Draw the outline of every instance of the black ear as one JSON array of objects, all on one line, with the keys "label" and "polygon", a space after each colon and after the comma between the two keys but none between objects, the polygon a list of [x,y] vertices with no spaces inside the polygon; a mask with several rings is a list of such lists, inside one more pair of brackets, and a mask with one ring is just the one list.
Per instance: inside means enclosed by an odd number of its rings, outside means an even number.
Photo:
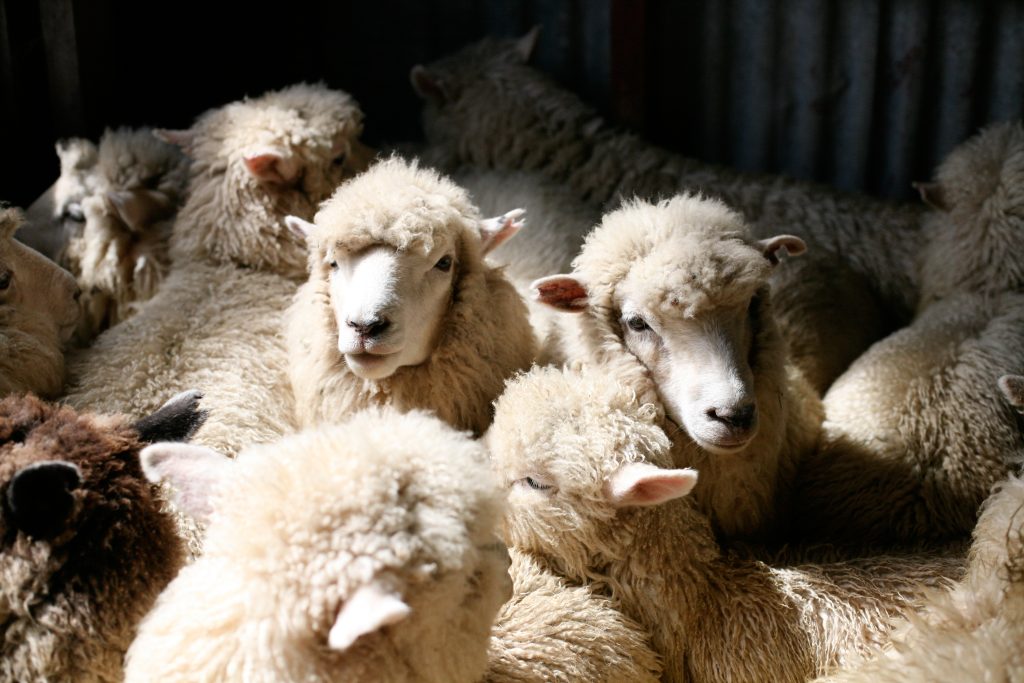
[{"label": "black ear", "polygon": [[63,531],[74,506],[74,499],[71,492],[81,485],[82,477],[79,468],[71,463],[63,461],[44,461],[27,466],[16,473],[9,483],[4,500],[6,510],[13,525],[33,538],[49,539]]},{"label": "black ear", "polygon": [[137,421],[134,425],[142,441],[151,443],[161,441],[186,441],[202,426],[208,415],[208,411],[199,409],[199,402],[203,395],[199,390],[188,390],[174,396],[152,414]]}]

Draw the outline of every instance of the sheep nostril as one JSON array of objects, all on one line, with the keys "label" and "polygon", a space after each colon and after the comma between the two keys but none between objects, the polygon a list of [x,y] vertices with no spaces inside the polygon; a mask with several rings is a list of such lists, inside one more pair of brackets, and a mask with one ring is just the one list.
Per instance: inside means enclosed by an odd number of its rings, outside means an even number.
[{"label": "sheep nostril", "polygon": [[732,428],[743,430],[750,429],[754,421],[756,414],[756,407],[753,403],[739,407],[724,407],[710,408],[705,411],[706,416],[711,420],[722,423]]},{"label": "sheep nostril", "polygon": [[381,335],[387,330],[391,323],[387,318],[381,317],[362,322],[347,320],[346,324],[361,336],[372,337]]},{"label": "sheep nostril", "polygon": [[82,288],[75,284],[74,290],[72,296],[74,301],[77,302],[80,300],[82,293]]}]

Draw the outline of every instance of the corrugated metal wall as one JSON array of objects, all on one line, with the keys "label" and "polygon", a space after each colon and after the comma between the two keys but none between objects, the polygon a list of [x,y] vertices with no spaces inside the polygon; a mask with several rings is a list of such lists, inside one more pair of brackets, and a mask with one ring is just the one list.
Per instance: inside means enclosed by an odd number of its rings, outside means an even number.
[{"label": "corrugated metal wall", "polygon": [[534,62],[611,116],[664,145],[690,155],[751,170],[779,171],[885,195],[908,195],[908,181],[924,177],[949,148],[988,121],[1024,117],[1024,2],[952,0],[435,0],[315,0],[270,8],[238,2],[234,15],[210,14],[199,0],[137,2],[133,0],[0,0],[0,132],[6,159],[0,166],[0,197],[25,204],[57,174],[53,140],[74,134],[97,138],[104,126],[150,124],[182,127],[205,108],[297,80],[322,80],[353,93],[367,111],[367,134],[372,142],[412,139],[418,135],[419,104],[408,85],[408,69],[487,34],[519,35],[537,23],[544,27]]}]

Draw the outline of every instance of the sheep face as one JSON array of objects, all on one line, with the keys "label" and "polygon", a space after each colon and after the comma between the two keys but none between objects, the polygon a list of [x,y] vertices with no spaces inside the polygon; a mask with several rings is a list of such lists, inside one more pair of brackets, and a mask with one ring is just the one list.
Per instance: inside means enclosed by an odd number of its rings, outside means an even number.
[{"label": "sheep face", "polygon": [[718,202],[683,196],[655,205],[638,202],[607,215],[599,228],[592,232],[575,264],[576,275],[547,277],[534,283],[540,300],[562,310],[583,313],[603,336],[639,360],[651,376],[668,416],[685,430],[701,447],[715,454],[730,454],[743,450],[758,433],[756,374],[758,334],[763,321],[768,278],[781,248],[797,254],[805,248],[798,238],[784,235],[755,243],[748,236],[740,217]]},{"label": "sheep face", "polygon": [[433,174],[393,159],[380,164],[341,188],[317,215],[315,225],[290,216],[287,223],[296,230],[311,235],[311,278],[324,280],[337,333],[337,347],[352,373],[367,380],[382,380],[402,367],[419,365],[429,360],[442,334],[447,313],[465,277],[480,270],[483,256],[521,229],[521,209],[494,219],[481,220],[463,190]]},{"label": "sheep face", "polygon": [[79,315],[77,303],[78,288],[70,274],[36,252],[13,239],[13,234],[21,222],[21,213],[13,209],[0,210],[0,349],[0,395],[17,391],[32,391],[46,395],[55,395],[60,391],[63,379],[63,356],[61,348],[69,339]]},{"label": "sheep face", "polygon": [[508,544],[540,556],[564,558],[576,568],[592,565],[597,553],[616,551],[608,545],[626,542],[616,536],[616,521],[626,508],[663,502],[657,492],[687,493],[696,480],[693,471],[669,470],[671,441],[656,424],[658,412],[652,404],[639,405],[633,392],[595,369],[579,375],[551,368],[538,368],[509,382],[495,406],[495,421],[485,437],[496,473],[509,490],[509,506],[503,527]]}]

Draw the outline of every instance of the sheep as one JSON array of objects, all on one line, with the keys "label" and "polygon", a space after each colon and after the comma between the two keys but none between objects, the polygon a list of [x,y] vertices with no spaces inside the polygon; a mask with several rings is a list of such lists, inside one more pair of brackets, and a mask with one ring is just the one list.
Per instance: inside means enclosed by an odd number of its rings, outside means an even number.
[{"label": "sheep", "polygon": [[786,234],[755,242],[739,215],[717,200],[681,195],[655,205],[638,200],[606,215],[600,225],[588,235],[571,274],[546,277],[534,282],[537,297],[546,304],[572,314],[565,332],[570,361],[602,365],[619,380],[631,384],[644,401],[664,405],[663,427],[673,436],[676,465],[700,468],[702,475],[694,495],[723,537],[770,541],[785,527],[790,489],[799,459],[816,446],[822,416],[819,398],[787,358],[787,349],[774,321],[769,276],[783,253],[798,255],[805,249],[801,239]]},{"label": "sheep", "polygon": [[64,346],[70,339],[80,314],[76,300],[78,291],[73,278],[65,271],[32,249],[12,238],[24,219],[20,210],[0,205],[0,397],[10,394],[31,391],[45,397],[54,397],[61,391],[64,380]]},{"label": "sheep", "polygon": [[140,468],[138,454],[144,443],[153,439],[185,438],[203,421],[196,392],[186,392],[168,401],[157,413],[133,424],[123,417],[78,413],[66,406],[47,403],[30,394],[0,398],[0,533],[0,621],[4,635],[0,642],[0,680],[13,683],[43,683],[51,681],[110,682],[122,680],[123,658],[137,625],[182,564],[183,553],[172,522]]},{"label": "sheep", "polygon": [[1009,476],[1015,464],[1024,462],[1024,440],[1015,415],[995,389],[997,379],[1006,372],[1024,373],[1024,263],[1020,256],[1024,231],[1024,131],[1018,123],[993,126],[955,149],[938,169],[939,184],[922,188],[929,202],[945,207],[927,222],[920,267],[921,307],[912,324],[871,346],[835,383],[824,397],[825,417],[821,446],[801,471],[800,531],[805,537],[894,543],[967,537],[976,524],[978,509],[993,485]]},{"label": "sheep", "polygon": [[189,197],[178,214],[170,240],[171,270],[158,292],[135,315],[100,335],[89,349],[79,354],[71,363],[68,404],[100,411],[140,415],[152,410],[152,392],[173,392],[188,387],[201,387],[213,416],[195,436],[196,442],[233,455],[245,444],[271,441],[294,428],[292,403],[287,382],[287,357],[281,332],[282,316],[297,288],[296,278],[304,274],[305,244],[283,224],[287,213],[309,214],[343,177],[357,170],[362,114],[348,94],[315,85],[300,84],[205,112],[188,131],[162,131],[161,136],[182,146],[191,159]]},{"label": "sheep", "polygon": [[288,222],[297,230],[308,232],[310,280],[299,289],[285,322],[291,384],[294,393],[297,419],[302,427],[337,420],[348,413],[372,405],[392,405],[401,410],[430,409],[451,425],[481,434],[491,421],[491,405],[509,375],[530,365],[536,353],[536,344],[523,301],[499,269],[489,266],[482,258],[519,229],[518,212],[494,221],[484,221],[461,188],[433,171],[392,156],[344,184],[321,207],[312,224],[293,216]]},{"label": "sheep", "polygon": [[571,261],[578,252],[588,231],[601,220],[596,208],[581,201],[565,188],[553,184],[538,173],[496,171],[465,169],[451,175],[454,181],[468,191],[473,202],[484,215],[499,215],[511,207],[525,207],[528,212],[529,229],[500,244],[487,257],[488,262],[500,266],[526,302],[532,327],[538,340],[537,364],[559,364],[565,361],[565,352],[561,344],[556,314],[548,307],[536,301],[532,295],[531,283],[539,277],[555,272],[563,272],[571,267]]},{"label": "sheep", "polygon": [[100,332],[131,314],[134,304],[152,297],[168,267],[167,243],[173,218],[184,195],[187,172],[187,159],[177,147],[158,140],[149,129],[122,129],[105,131],[98,146],[96,162],[92,170],[94,190],[78,202],[83,222],[70,237],[58,260],[75,275],[84,294],[81,301],[84,313],[79,335],[81,343],[87,343]]},{"label": "sheep", "polygon": [[919,312],[938,300],[959,292],[991,294],[1024,289],[1024,261],[1020,256],[1024,248],[1024,217],[1019,209],[1024,206],[1024,126],[1018,121],[990,125],[955,148],[941,163],[934,182],[917,184],[923,199],[935,209],[923,225],[917,279],[920,283]]},{"label": "sheep", "polygon": [[210,517],[205,554],[180,572],[142,623],[126,658],[125,681],[170,683],[235,680],[260,681],[477,681],[487,668],[487,642],[495,613],[511,593],[507,551],[495,535],[505,500],[490,471],[483,445],[423,412],[363,411],[344,423],[290,435],[276,443],[253,446],[233,462],[204,447],[156,444],[147,448],[142,457],[147,477],[171,480],[194,515]]},{"label": "sheep", "polygon": [[512,683],[524,681],[546,681],[602,683],[654,683],[661,678],[660,658],[650,649],[648,634],[634,621],[613,607],[608,596],[595,594],[591,586],[572,585],[542,565],[536,558],[511,548],[511,574],[513,582],[513,596],[499,611],[491,638],[488,673],[484,679],[487,683]]},{"label": "sheep", "polygon": [[793,360],[820,393],[869,345],[910,320],[917,297],[912,275],[924,206],[887,202],[784,177],[746,174],[679,156],[609,124],[592,108],[525,63],[537,40],[536,30],[517,40],[486,39],[426,66],[418,65],[411,72],[412,85],[424,101],[423,126],[428,143],[424,158],[446,169],[466,164],[481,168],[530,170],[546,174],[552,182],[572,188],[581,198],[607,210],[632,197],[655,200],[684,191],[699,191],[721,199],[744,215],[756,236],[764,239],[784,230],[802,238],[810,246],[810,256],[793,267],[777,271],[772,278],[780,324],[792,348]]},{"label": "sheep", "polygon": [[887,623],[902,607],[913,604],[927,587],[937,587],[960,575],[961,560],[941,555],[871,557],[837,563],[774,568],[754,559],[725,553],[716,541],[708,518],[685,496],[698,481],[694,469],[672,468],[671,441],[658,425],[658,406],[641,402],[633,388],[610,380],[599,368],[578,373],[542,367],[512,381],[496,403],[494,422],[486,437],[494,469],[510,491],[502,535],[511,548],[536,557],[569,582],[588,585],[649,631],[653,648],[664,659],[663,681],[718,680],[800,681],[844,663],[885,638]]}]

